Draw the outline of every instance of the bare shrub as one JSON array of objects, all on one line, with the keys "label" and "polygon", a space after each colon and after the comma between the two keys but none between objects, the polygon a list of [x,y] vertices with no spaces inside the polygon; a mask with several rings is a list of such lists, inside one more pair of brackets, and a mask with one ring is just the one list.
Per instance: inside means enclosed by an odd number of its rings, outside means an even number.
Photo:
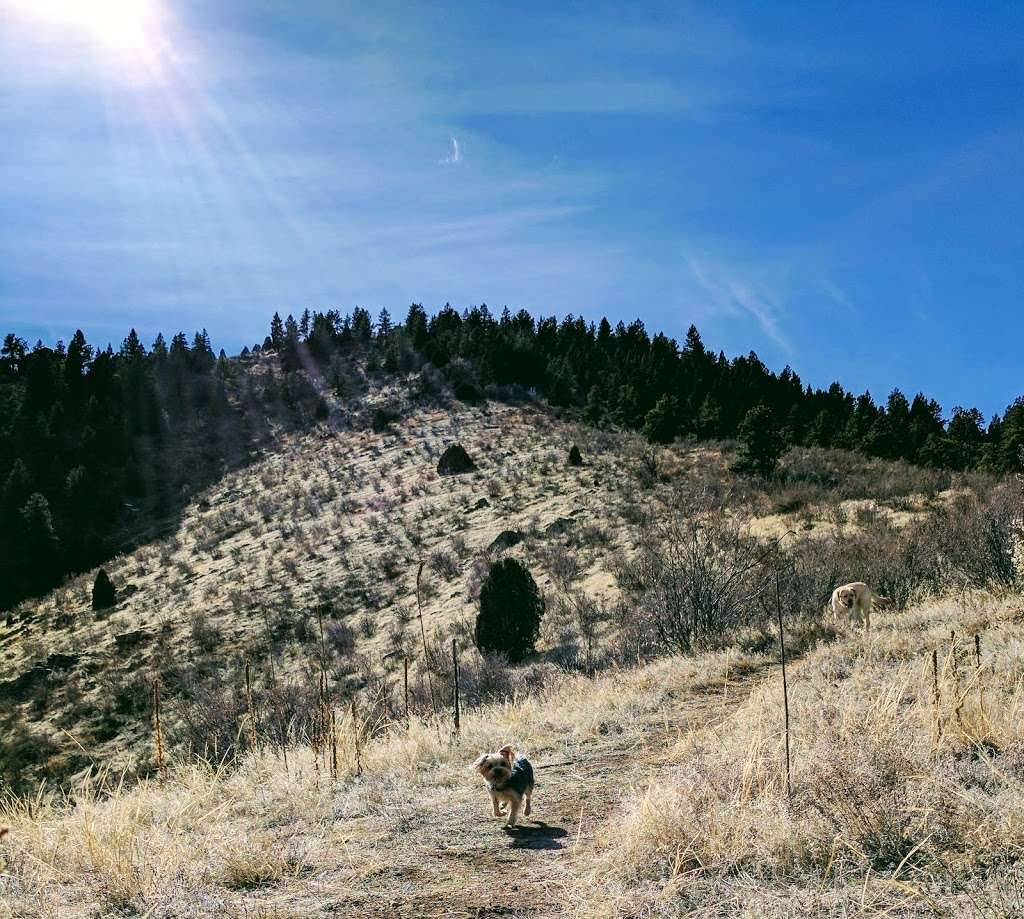
[{"label": "bare shrub", "polygon": [[200,651],[207,654],[211,654],[221,646],[223,639],[222,632],[219,627],[211,623],[205,613],[198,611],[192,615],[189,623],[192,640]]},{"label": "bare shrub", "polygon": [[645,532],[638,557],[620,570],[619,586],[634,601],[638,614],[647,619],[661,646],[683,652],[719,646],[740,627],[749,622],[756,598],[764,589],[765,547],[744,532],[740,524],[717,504],[704,503],[674,515]]},{"label": "bare shrub", "polygon": [[923,539],[932,541],[943,579],[976,587],[990,586],[1013,587],[1019,582],[1020,576],[1016,559],[1016,550],[1022,535],[1020,494],[1017,488],[1006,483],[995,488],[985,498],[973,493],[958,494],[949,505],[936,508],[924,522],[914,527]]},{"label": "bare shrub", "polygon": [[460,566],[455,556],[441,549],[439,549],[430,554],[428,564],[432,572],[450,581],[458,577],[461,572]]},{"label": "bare shrub", "polygon": [[356,642],[356,636],[354,630],[344,622],[334,620],[325,625],[325,640],[329,648],[338,654],[343,655],[354,649]]},{"label": "bare shrub", "polygon": [[568,590],[574,582],[581,577],[583,569],[576,553],[560,545],[541,547],[538,552],[542,565],[559,587],[563,590]]}]

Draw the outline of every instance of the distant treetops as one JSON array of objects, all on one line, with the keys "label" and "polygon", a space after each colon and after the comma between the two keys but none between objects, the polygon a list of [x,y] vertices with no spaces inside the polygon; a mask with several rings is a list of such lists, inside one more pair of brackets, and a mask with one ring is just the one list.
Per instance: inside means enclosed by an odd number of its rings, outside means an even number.
[{"label": "distant treetops", "polygon": [[[78,330],[67,344],[29,346],[12,332],[0,346],[0,608],[55,585],[65,574],[94,567],[122,546],[126,525],[173,510],[198,483],[220,473],[229,458],[243,455],[272,404],[303,425],[328,417],[321,389],[324,383],[340,396],[355,396],[358,375],[424,371],[421,382],[446,380],[456,397],[468,401],[534,392],[556,406],[575,407],[594,425],[616,425],[641,432],[652,442],[667,443],[678,437],[742,439],[741,467],[754,474],[768,473],[783,450],[796,444],[848,448],[879,457],[959,470],[1021,471],[1024,445],[1024,401],[1019,399],[987,423],[978,409],[955,407],[947,423],[937,402],[919,393],[909,400],[897,389],[880,405],[867,392],[855,397],[836,382],[824,390],[805,386],[792,368],[771,372],[754,353],[729,359],[706,349],[696,328],[691,326],[682,345],[662,334],[649,335],[641,321],[615,325],[503,311],[496,317],[484,305],[460,312],[447,305],[432,316],[414,303],[400,324],[384,309],[374,322],[367,310],[303,312],[298,319],[274,313],[267,338],[233,359],[214,353],[207,333],[158,335],[148,351],[132,329],[117,350],[93,348]],[[260,353],[273,357],[279,372],[256,378],[245,370]]]}]

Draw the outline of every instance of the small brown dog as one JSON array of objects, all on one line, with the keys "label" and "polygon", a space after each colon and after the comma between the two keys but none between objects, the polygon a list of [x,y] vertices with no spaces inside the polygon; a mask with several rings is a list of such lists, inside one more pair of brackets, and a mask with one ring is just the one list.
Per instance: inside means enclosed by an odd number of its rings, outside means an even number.
[{"label": "small brown dog", "polygon": [[492,803],[493,814],[496,818],[502,816],[502,808],[507,802],[508,812],[506,826],[512,827],[516,825],[521,810],[526,817],[531,814],[531,800],[534,787],[534,775],[532,765],[525,757],[517,757],[512,745],[506,745],[496,753],[482,755],[473,763],[474,767],[486,780]]}]

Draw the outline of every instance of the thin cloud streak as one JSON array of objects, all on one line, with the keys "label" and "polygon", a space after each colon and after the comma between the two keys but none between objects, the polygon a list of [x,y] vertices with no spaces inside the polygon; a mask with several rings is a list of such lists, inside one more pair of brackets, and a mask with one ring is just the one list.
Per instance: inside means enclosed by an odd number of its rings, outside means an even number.
[{"label": "thin cloud streak", "polygon": [[462,162],[462,152],[458,140],[454,135],[450,137],[451,148],[447,156],[438,162],[442,165],[453,165]]},{"label": "thin cloud streak", "polygon": [[694,257],[686,257],[686,264],[691,274],[705,294],[710,297],[714,306],[723,311],[735,314],[744,313],[754,318],[765,334],[787,353],[791,354],[794,348],[779,328],[777,315],[779,311],[766,291],[755,289],[750,283],[739,278],[723,266],[715,265]]}]

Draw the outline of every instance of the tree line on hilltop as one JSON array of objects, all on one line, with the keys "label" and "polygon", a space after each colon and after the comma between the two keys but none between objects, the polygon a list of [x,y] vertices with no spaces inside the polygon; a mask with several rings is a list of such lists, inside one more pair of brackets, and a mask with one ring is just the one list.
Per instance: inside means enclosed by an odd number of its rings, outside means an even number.
[{"label": "tree line on hilltop", "polygon": [[754,352],[731,359],[707,350],[695,326],[691,326],[682,345],[661,333],[650,336],[640,320],[613,327],[606,318],[595,324],[575,316],[534,318],[525,311],[495,317],[485,305],[460,312],[447,305],[431,317],[415,303],[399,326],[384,309],[375,324],[366,310],[357,308],[350,317],[334,311],[303,313],[300,319],[274,317],[264,347],[279,352],[286,367],[301,367],[308,358],[322,364],[341,351],[366,348],[385,371],[412,370],[425,361],[444,372],[459,399],[481,398],[488,386],[532,388],[556,406],[577,406],[594,425],[613,424],[642,432],[653,442],[668,443],[678,437],[721,439],[740,435],[752,409],[776,431],[783,446],[842,447],[882,458],[957,470],[983,468],[998,473],[1020,470],[1024,433],[1024,400],[1018,399],[1001,415],[987,421],[977,408],[955,407],[947,423],[938,402],[918,392],[911,401],[896,388],[881,405],[867,392],[856,396],[835,382],[826,389],[811,388],[788,366],[778,374],[768,369]]},{"label": "tree line on hilltop", "polygon": [[[868,393],[854,395],[835,382],[825,390],[806,386],[790,367],[774,373],[753,352],[730,359],[708,350],[692,325],[682,345],[661,333],[651,336],[639,320],[627,324],[532,316],[525,311],[494,316],[485,305],[460,312],[447,305],[433,315],[414,303],[399,324],[383,309],[375,321],[366,309],[303,312],[298,319],[274,314],[267,339],[233,358],[215,354],[206,331],[157,338],[147,351],[133,329],[117,350],[92,348],[79,330],[66,344],[28,346],[18,335],[8,333],[0,350],[0,608],[52,587],[69,573],[90,568],[125,546],[125,533],[143,533],[150,524],[183,504],[189,492],[246,457],[253,445],[270,436],[269,417],[289,417],[301,424],[327,417],[324,386],[343,399],[358,395],[360,375],[423,372],[421,382],[442,375],[458,399],[514,398],[535,392],[556,406],[579,409],[590,423],[632,429],[661,444],[682,437],[714,439],[757,436],[779,449],[795,446],[841,447],[884,458],[958,470],[981,468],[997,473],[1020,471],[1024,436],[1024,401],[1018,400],[987,422],[977,409],[956,407],[946,422],[939,403],[919,393],[910,400],[897,389],[881,405]],[[255,357],[275,355],[278,372],[248,373]],[[770,471],[762,457],[751,469]]]}]

